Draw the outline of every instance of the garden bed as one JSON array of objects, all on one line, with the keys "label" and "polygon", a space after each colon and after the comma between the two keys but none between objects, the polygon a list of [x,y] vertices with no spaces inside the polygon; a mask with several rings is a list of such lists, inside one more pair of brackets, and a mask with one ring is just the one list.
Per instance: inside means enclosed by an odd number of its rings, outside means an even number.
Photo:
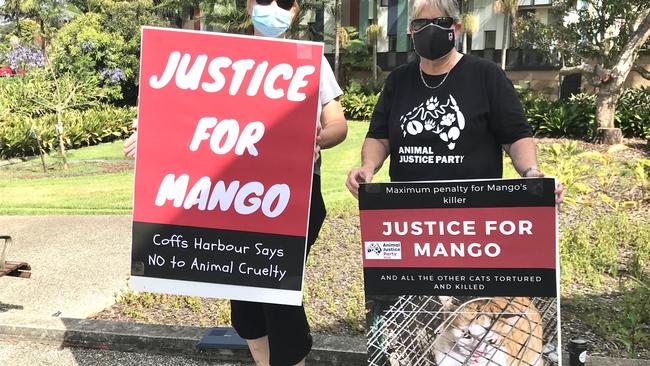
[{"label": "garden bed", "polygon": [[[548,175],[556,175],[567,185],[567,198],[560,215],[562,271],[562,298],[563,340],[580,337],[589,339],[595,355],[650,359],[650,282],[648,278],[650,251],[650,153],[642,140],[629,140],[626,147],[611,147],[560,139],[540,139],[539,143],[540,165]],[[357,210],[353,200],[336,203],[329,213],[319,239],[313,248],[306,267],[305,303],[312,330],[319,333],[364,335],[365,327],[365,312]],[[126,292],[117,296],[117,304],[93,317],[99,319],[164,324],[210,326],[230,324],[228,301],[201,298]],[[508,168],[505,176],[514,176],[512,169]]]}]

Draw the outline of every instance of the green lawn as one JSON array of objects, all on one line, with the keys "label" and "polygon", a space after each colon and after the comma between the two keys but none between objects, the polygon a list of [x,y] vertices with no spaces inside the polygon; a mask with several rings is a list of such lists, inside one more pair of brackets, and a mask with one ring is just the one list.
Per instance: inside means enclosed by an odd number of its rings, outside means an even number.
[{"label": "green lawn", "polygon": [[128,172],[110,174],[32,179],[22,179],[0,178],[0,214],[7,215],[83,214],[131,214],[133,174]]},{"label": "green lawn", "polygon": [[[133,161],[122,157],[122,141],[69,151],[70,170],[61,169],[61,159],[56,156],[46,158],[47,172],[43,173],[40,158],[0,167],[0,214],[9,215],[74,214],[130,214],[132,209]],[[360,151],[368,124],[364,122],[349,122],[348,138],[337,147],[323,151],[322,188],[325,201],[329,209],[356,207],[356,201],[347,190],[345,183],[349,170],[360,164]],[[542,143],[538,146],[540,165],[549,175],[556,175],[564,182],[572,200],[575,193],[588,193],[583,183],[577,182],[583,180],[585,173],[593,168],[588,164],[581,164],[578,170],[568,159],[604,161],[604,170],[597,170],[601,180],[612,181],[618,171],[609,155],[592,152],[583,157],[578,154],[582,151],[575,142],[562,145]],[[388,160],[375,178],[375,182],[388,181]],[[517,177],[507,156],[504,161],[504,177]],[[634,187],[634,180],[627,179],[618,188],[624,191]],[[630,160],[626,164],[631,165],[624,170],[630,174],[639,160]]]},{"label": "green lawn", "polygon": [[[132,190],[133,184],[132,161],[122,158],[122,141],[69,151],[70,170],[64,171],[61,167],[61,159],[55,156],[46,157],[47,172],[43,174],[41,160],[38,158],[0,168],[0,214],[7,215],[82,214],[130,214],[132,209]],[[326,203],[331,208],[343,206],[356,205],[356,201],[346,189],[345,182],[348,171],[360,163],[360,148],[367,129],[367,123],[359,122],[350,122],[348,137],[341,145],[323,152],[322,187]],[[376,181],[388,180],[386,167],[377,176]]]},{"label": "green lawn", "polygon": [[70,162],[70,169],[63,171],[60,157],[48,155],[45,160],[46,170],[44,174],[40,158],[6,166],[0,167],[0,214],[7,215],[81,214],[130,214],[132,205],[132,190],[133,183],[132,162],[123,158],[121,141],[69,151],[67,155]]},{"label": "green lawn", "polygon": [[[327,206],[332,208],[341,206],[356,205],[356,200],[347,189],[345,185],[348,173],[352,167],[356,167],[360,165],[360,157],[361,147],[368,128],[368,124],[363,122],[350,122],[347,137],[345,141],[334,148],[323,151],[322,181],[322,192]],[[389,162],[388,159],[373,181],[388,181],[388,168]]]}]

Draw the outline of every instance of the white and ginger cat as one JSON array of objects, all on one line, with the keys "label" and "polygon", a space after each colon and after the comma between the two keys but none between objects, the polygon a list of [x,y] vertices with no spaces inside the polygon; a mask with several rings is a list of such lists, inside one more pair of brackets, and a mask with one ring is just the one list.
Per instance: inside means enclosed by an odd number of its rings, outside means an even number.
[{"label": "white and ginger cat", "polygon": [[542,357],[543,349],[543,331],[540,313],[528,297],[496,297],[489,299],[479,299],[470,302],[460,308],[452,302],[452,297],[441,297],[440,299],[448,316],[440,328],[433,343],[433,351],[438,366],[546,366]]}]

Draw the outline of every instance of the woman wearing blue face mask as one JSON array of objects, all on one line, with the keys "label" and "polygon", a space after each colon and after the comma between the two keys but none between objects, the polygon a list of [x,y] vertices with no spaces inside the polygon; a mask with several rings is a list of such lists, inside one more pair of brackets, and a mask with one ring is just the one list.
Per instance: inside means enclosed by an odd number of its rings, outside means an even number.
[{"label": "woman wearing blue face mask", "polygon": [[[306,356],[312,348],[312,338],[303,306],[293,306],[237,301],[231,301],[231,318],[233,326],[241,337],[247,340],[249,348],[257,366],[283,366],[304,365]],[[314,172],[311,195],[309,225],[307,244],[307,255],[317,237],[325,217],[326,213],[320,187],[320,150],[330,148],[339,144],[345,139],[347,132],[347,124],[338,98],[343,94],[335,79],[329,63],[322,56],[318,133],[314,150]],[[249,0],[247,8],[254,26],[255,35],[269,37],[283,37],[298,11],[298,6],[295,0]],[[124,152],[126,156],[135,157],[137,146],[137,132],[124,143]],[[137,119],[132,125],[137,129]],[[313,121],[304,121],[304,123],[313,123]]]},{"label": "woman wearing blue face mask", "polygon": [[290,26],[294,18],[298,11],[298,6],[295,0],[281,0],[277,1],[265,0],[253,1],[248,1],[248,10],[251,17],[255,33],[255,35],[273,38],[283,36]]},{"label": "woman wearing blue face mask", "polygon": [[[371,182],[374,175],[381,167],[386,158],[390,156],[390,177],[392,181],[409,181],[493,178],[502,178],[502,155],[504,150],[511,157],[514,167],[522,177],[539,177],[544,175],[537,166],[535,143],[520,102],[511,83],[503,71],[493,62],[457,52],[454,43],[461,28],[457,0],[411,0],[410,27],[415,52],[420,57],[413,62],[398,67],[388,76],[379,100],[375,107],[368,132],[362,148],[362,167],[351,169],[346,184],[353,195],[358,198],[359,183]],[[558,204],[562,201],[563,189],[560,184],[556,194]]]},{"label": "woman wearing blue face mask", "polygon": [[[312,348],[312,338],[303,306],[276,305],[232,300],[231,305],[231,318],[233,326],[241,337],[246,339],[252,355],[257,365],[285,366],[304,365],[306,356]],[[331,148],[344,140],[347,133],[347,125],[338,97],[343,94],[334,77],[331,67],[323,56],[321,69],[320,104],[320,115],[317,142],[314,152],[314,172],[311,197],[309,227],[307,242],[307,255],[317,237],[326,214],[323,200],[320,189],[320,149]],[[298,12],[298,6],[295,0],[249,0],[247,9],[252,18],[255,35],[267,37],[283,37]]]}]

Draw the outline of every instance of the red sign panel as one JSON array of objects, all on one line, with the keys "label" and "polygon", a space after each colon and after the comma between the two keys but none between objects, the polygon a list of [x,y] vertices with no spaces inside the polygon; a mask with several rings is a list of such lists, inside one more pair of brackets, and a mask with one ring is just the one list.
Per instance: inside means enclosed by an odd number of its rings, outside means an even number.
[{"label": "red sign panel", "polygon": [[[231,285],[298,290],[295,278],[302,279],[302,265],[287,272],[277,283],[261,286],[252,272],[237,265],[258,261],[259,268],[266,266],[282,272],[281,263],[275,263],[267,254],[279,250],[288,237],[298,239],[300,248],[283,249],[284,260],[303,262],[309,207],[323,45],[313,43],[144,27],[142,38],[137,162],[134,205],[134,276],[175,280],[208,282]],[[192,276],[205,272],[199,264],[191,266],[195,259],[204,264],[222,260],[219,279]],[[149,258],[160,251],[167,251],[164,266],[151,265]],[[185,267],[168,268],[159,274],[171,259],[169,255],[187,263]],[[171,244],[158,244],[166,229],[168,235],[177,235]],[[177,233],[188,228],[202,229],[188,232],[179,240]],[[256,233],[261,236],[239,236],[235,233]],[[231,297],[227,292],[214,296]],[[200,244],[215,242],[215,247]]]},{"label": "red sign panel", "polygon": [[[379,242],[390,238],[401,242],[401,260],[383,259],[369,259],[364,255],[364,267],[414,267],[425,268],[429,267],[444,268],[555,268],[556,262],[554,246],[555,236],[554,207],[528,207],[522,208],[503,207],[499,208],[453,208],[436,210],[424,209],[365,210],[360,213],[364,227],[363,234],[363,242]],[[537,250],[531,248],[530,243],[549,243],[550,247]]]}]

